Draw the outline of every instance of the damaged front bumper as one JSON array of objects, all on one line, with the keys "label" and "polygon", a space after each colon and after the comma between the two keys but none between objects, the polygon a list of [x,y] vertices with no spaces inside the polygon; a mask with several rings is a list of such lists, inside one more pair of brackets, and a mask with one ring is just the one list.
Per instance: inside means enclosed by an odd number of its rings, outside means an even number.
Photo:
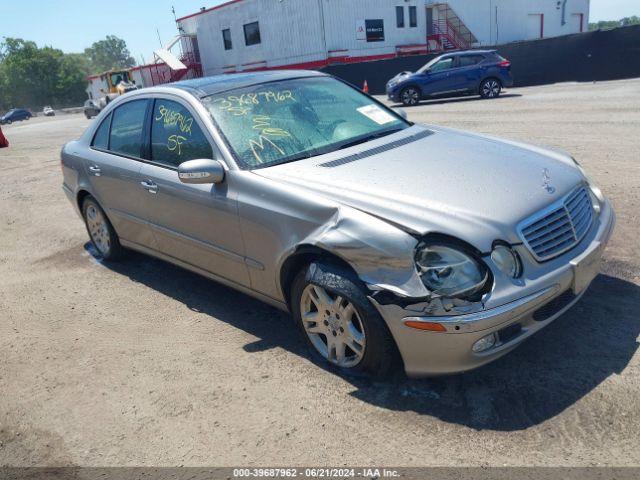
[{"label": "damaged front bumper", "polygon": [[[615,214],[607,201],[602,210],[595,233],[584,240],[584,244],[572,252],[574,257],[548,273],[524,285],[521,297],[505,304],[477,312],[460,315],[444,316],[431,316],[411,307],[403,307],[392,303],[384,305],[371,298],[370,299],[387,323],[402,356],[407,375],[414,377],[441,375],[466,371],[482,366],[508,353],[529,337],[549,324],[573,306],[582,296],[599,271],[600,259],[614,228]],[[404,325],[406,321],[436,323],[444,327],[443,332],[421,330]],[[481,351],[473,350],[478,341],[491,346]]]}]

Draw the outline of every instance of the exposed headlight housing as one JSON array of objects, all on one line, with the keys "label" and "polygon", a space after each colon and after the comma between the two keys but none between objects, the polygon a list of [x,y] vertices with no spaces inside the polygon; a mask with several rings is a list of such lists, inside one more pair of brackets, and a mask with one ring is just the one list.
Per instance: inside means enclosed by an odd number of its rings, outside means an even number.
[{"label": "exposed headlight housing", "polygon": [[482,290],[486,284],[489,277],[487,268],[468,254],[458,249],[443,245],[431,245],[423,244],[418,248],[416,256],[416,263],[423,283],[431,292],[439,296],[455,298],[472,296]]},{"label": "exposed headlight housing", "polygon": [[491,258],[500,271],[512,278],[519,278],[522,273],[522,263],[517,253],[508,246],[499,244],[495,246],[491,254]]}]

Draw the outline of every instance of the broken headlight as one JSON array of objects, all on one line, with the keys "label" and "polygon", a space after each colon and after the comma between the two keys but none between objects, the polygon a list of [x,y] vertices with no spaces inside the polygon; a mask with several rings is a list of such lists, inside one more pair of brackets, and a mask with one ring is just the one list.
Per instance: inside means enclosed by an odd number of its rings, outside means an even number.
[{"label": "broken headlight", "polygon": [[458,249],[442,245],[422,245],[418,250],[416,256],[416,263],[423,283],[430,291],[437,295],[447,297],[470,297],[484,288],[489,276],[487,268],[468,254]]}]

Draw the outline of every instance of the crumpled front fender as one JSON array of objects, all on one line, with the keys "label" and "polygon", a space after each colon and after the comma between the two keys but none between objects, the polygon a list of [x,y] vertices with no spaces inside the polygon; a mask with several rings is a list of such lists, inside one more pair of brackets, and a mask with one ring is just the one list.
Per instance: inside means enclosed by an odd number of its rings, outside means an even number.
[{"label": "crumpled front fender", "polygon": [[387,290],[402,297],[423,298],[429,295],[416,270],[414,258],[414,253],[418,242],[415,238],[391,224],[354,209],[339,207],[329,221],[309,235],[302,243],[316,246],[332,253],[343,259],[353,267],[361,280],[373,290]]}]

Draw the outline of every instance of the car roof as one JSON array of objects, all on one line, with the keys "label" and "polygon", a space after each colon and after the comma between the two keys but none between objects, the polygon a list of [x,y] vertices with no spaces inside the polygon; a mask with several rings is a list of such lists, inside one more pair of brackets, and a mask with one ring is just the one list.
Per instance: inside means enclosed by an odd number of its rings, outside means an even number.
[{"label": "car roof", "polygon": [[177,88],[187,91],[196,96],[203,97],[234,89],[247,87],[260,84],[298,78],[327,77],[328,75],[317,71],[299,70],[272,70],[270,71],[252,72],[233,74],[226,74],[195,79],[176,82],[157,88]]},{"label": "car roof", "polygon": [[442,55],[444,57],[454,57],[466,55],[479,54],[483,54],[481,55],[495,53],[498,51],[494,49],[492,50],[473,50],[461,51],[449,53]]}]

